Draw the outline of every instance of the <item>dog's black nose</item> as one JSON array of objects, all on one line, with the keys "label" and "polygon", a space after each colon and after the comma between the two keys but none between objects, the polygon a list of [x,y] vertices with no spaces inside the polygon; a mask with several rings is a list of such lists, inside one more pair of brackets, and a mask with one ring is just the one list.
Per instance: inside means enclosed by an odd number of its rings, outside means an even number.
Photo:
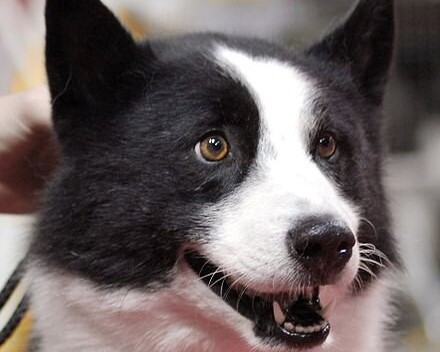
[{"label": "dog's black nose", "polygon": [[342,270],[352,255],[352,249],[356,241],[352,232],[344,224],[324,218],[312,217],[301,221],[295,228],[289,231],[288,240],[290,252],[293,257],[302,264],[312,278],[323,284],[332,282]]}]

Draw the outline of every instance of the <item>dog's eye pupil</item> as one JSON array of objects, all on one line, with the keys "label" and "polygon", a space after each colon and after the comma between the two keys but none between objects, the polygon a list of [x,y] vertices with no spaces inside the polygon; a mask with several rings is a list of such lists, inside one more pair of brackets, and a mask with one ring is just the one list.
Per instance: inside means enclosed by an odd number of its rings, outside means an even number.
[{"label": "dog's eye pupil", "polygon": [[320,157],[323,158],[327,159],[334,155],[336,151],[336,141],[334,137],[330,134],[328,133],[324,133],[319,137],[317,145],[317,152]]},{"label": "dog's eye pupil", "polygon": [[222,140],[215,138],[209,138],[207,143],[208,143],[210,149],[211,149],[216,153],[220,152],[223,148],[224,146]]},{"label": "dog's eye pupil", "polygon": [[219,135],[210,135],[197,144],[196,148],[196,152],[207,161],[220,161],[224,159],[228,155],[229,151],[229,146],[225,138]]}]

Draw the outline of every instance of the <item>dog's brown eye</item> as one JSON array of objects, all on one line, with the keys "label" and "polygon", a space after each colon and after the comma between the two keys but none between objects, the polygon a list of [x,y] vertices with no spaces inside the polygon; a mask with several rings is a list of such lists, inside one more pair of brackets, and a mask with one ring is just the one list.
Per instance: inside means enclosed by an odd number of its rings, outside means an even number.
[{"label": "dog's brown eye", "polygon": [[327,159],[334,155],[336,151],[337,147],[336,141],[334,137],[329,133],[323,133],[319,138],[317,144],[317,154],[322,158]]},{"label": "dog's brown eye", "polygon": [[217,162],[225,159],[229,152],[229,147],[228,143],[225,138],[219,135],[210,135],[204,139],[196,145],[196,152],[202,157],[206,160],[212,162]]}]

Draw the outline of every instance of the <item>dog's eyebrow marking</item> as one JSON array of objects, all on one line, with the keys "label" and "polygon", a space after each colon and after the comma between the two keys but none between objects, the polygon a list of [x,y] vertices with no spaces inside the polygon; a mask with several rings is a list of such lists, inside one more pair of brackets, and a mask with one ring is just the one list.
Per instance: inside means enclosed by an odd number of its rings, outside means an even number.
[{"label": "dog's eyebrow marking", "polygon": [[267,156],[275,156],[289,149],[291,153],[297,152],[306,153],[309,142],[310,130],[314,128],[315,120],[312,108],[313,92],[316,91],[311,80],[297,68],[273,58],[267,57],[253,57],[246,53],[224,46],[218,45],[215,50],[215,56],[218,62],[232,77],[241,81],[249,90],[258,108],[261,119],[261,139],[260,150]]}]

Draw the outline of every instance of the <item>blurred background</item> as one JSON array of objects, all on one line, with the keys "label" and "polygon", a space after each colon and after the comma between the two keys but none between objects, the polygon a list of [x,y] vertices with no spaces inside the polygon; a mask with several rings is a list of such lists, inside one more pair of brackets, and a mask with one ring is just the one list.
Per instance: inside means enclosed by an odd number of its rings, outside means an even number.
[{"label": "blurred background", "polygon": [[[406,266],[399,305],[401,313],[395,328],[402,334],[396,352],[416,352],[440,351],[440,0],[396,0],[399,25],[397,55],[385,107],[388,118],[387,132],[390,143],[390,154],[387,164],[387,185],[394,217],[395,232],[401,243],[401,248]],[[338,21],[353,4],[354,0],[105,0],[106,4],[111,7],[138,38],[160,34],[211,30],[266,38],[287,43],[300,49],[318,38]],[[0,95],[23,90],[45,82],[43,51],[44,35],[44,22],[43,18],[44,0],[0,0]],[[0,215],[0,255],[10,258],[11,268],[18,257],[15,253],[23,253],[32,217]],[[10,268],[0,268],[4,272]]]}]

